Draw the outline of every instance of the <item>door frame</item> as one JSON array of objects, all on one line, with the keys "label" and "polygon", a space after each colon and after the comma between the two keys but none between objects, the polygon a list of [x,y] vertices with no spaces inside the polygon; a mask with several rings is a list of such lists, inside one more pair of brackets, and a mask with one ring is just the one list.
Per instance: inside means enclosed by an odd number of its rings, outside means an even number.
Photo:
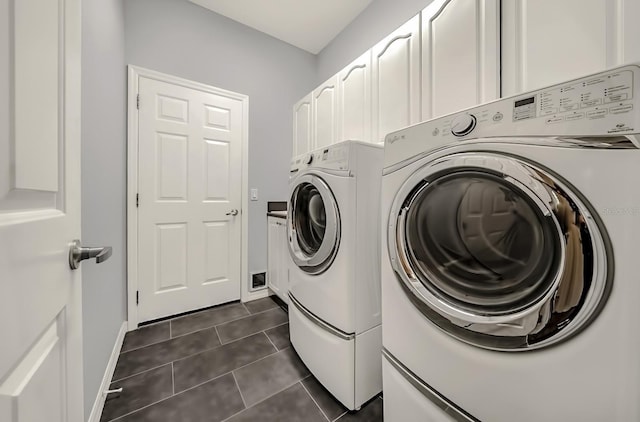
[{"label": "door frame", "polygon": [[248,280],[248,140],[249,96],[233,92],[133,65],[128,65],[127,114],[128,119],[127,126],[127,258],[127,289],[128,331],[138,328],[138,307],[136,299],[138,288],[138,208],[136,204],[136,196],[138,192],[138,132],[139,128],[138,113],[138,102],[139,78],[144,77],[188,88],[223,96],[241,101],[243,105],[241,176],[241,252],[240,297],[244,303],[250,296]]}]

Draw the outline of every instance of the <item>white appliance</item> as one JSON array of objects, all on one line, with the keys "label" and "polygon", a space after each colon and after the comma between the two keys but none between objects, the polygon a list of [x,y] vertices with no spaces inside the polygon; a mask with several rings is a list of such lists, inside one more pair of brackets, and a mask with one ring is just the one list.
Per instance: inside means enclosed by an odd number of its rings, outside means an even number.
[{"label": "white appliance", "polygon": [[395,132],[386,136],[382,196],[382,267],[384,412],[386,421],[447,421],[452,420],[504,422],[553,421],[640,421],[640,291],[638,247],[640,236],[640,66],[631,65],[472,108]]},{"label": "white appliance", "polygon": [[290,267],[289,316],[291,342],[303,361],[320,382],[341,402],[349,409],[356,409],[382,390],[381,361],[381,331],[379,203],[383,153],[382,146],[348,140],[294,159],[291,169],[289,202],[287,224],[290,255],[292,260]]}]

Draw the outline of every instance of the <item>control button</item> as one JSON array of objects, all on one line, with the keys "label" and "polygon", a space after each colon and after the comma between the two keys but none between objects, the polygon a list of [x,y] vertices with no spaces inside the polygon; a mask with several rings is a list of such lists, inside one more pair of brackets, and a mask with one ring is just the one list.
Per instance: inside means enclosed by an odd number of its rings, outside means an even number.
[{"label": "control button", "polygon": [[436,126],[436,128],[434,128],[432,132],[432,136],[437,136],[439,134],[439,130]]},{"label": "control button", "polygon": [[558,112],[558,108],[557,108],[551,107],[553,108],[549,108],[543,109],[541,111],[541,115],[545,115],[554,114]]},{"label": "control button", "polygon": [[560,116],[556,116],[558,117],[548,118],[546,121],[547,124],[550,124],[559,123],[563,121],[564,121],[564,117]]},{"label": "control button", "polygon": [[472,132],[476,126],[477,120],[475,116],[471,114],[464,114],[462,115],[456,116],[452,122],[451,131],[453,135],[460,137],[464,136]]},{"label": "control button", "polygon": [[626,100],[628,99],[628,97],[627,93],[616,94],[612,95],[607,95],[607,93],[604,94],[607,96],[605,99],[606,102],[616,102]]},{"label": "control button", "polygon": [[611,114],[619,114],[626,113],[632,110],[633,108],[633,104],[626,104],[624,105],[617,106],[615,107],[611,107],[609,110]]},{"label": "control button", "polygon": [[607,113],[607,109],[598,109],[591,111],[587,112],[587,118],[590,119],[597,119],[604,118]]},{"label": "control button", "polygon": [[494,114],[492,119],[494,120],[492,121],[498,122],[502,120],[503,118],[503,114],[500,112],[498,112]]},{"label": "control button", "polygon": [[565,120],[568,121],[579,120],[583,118],[584,118],[584,113],[576,113],[566,116]]},{"label": "control button", "polygon": [[601,98],[597,98],[597,99],[582,101],[581,106],[581,108],[586,108],[594,106],[599,105],[602,103],[602,99]]}]

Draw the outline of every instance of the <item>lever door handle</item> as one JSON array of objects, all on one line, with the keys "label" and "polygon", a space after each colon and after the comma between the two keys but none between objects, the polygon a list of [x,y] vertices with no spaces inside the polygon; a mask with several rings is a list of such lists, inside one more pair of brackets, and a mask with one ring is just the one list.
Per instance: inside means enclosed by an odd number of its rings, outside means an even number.
[{"label": "lever door handle", "polygon": [[112,253],[112,247],[82,247],[80,240],[74,240],[70,248],[69,255],[69,262],[70,268],[74,270],[78,268],[81,261],[94,258],[96,259],[96,263],[100,263],[105,261],[111,257]]},{"label": "lever door handle", "polygon": [[237,209],[232,209],[231,211],[225,214],[225,215],[229,216],[229,215],[233,216],[237,216],[239,212]]}]

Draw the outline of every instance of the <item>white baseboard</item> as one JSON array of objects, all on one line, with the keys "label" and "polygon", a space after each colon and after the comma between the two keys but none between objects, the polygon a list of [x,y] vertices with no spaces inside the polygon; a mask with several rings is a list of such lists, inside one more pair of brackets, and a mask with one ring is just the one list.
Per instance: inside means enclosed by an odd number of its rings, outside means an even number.
[{"label": "white baseboard", "polygon": [[97,395],[88,422],[99,422],[105,404],[106,396],[104,392],[108,390],[113,376],[127,330],[127,322],[125,321],[122,325],[119,332],[106,369]]}]

